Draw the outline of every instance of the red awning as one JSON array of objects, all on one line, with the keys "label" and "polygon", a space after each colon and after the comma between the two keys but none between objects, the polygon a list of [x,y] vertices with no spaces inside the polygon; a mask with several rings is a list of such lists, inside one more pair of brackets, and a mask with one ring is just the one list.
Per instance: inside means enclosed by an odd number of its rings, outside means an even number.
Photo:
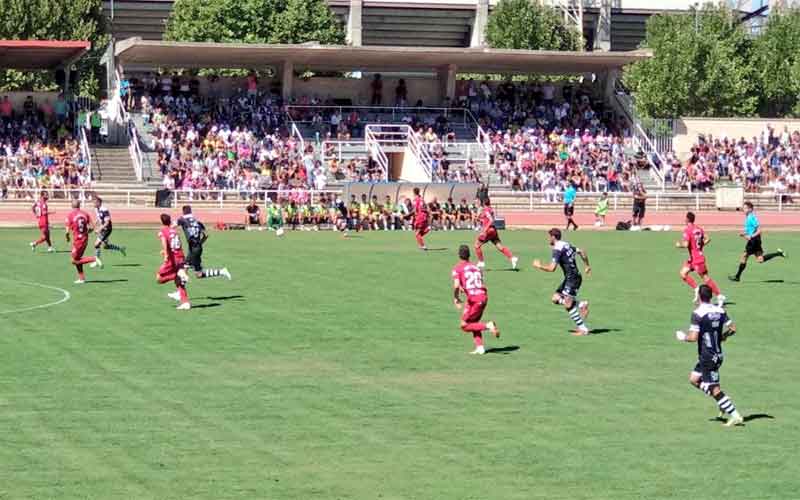
[{"label": "red awning", "polygon": [[90,49],[91,43],[87,41],[61,41],[39,40],[0,40],[0,69],[38,70],[52,70],[74,62]]}]

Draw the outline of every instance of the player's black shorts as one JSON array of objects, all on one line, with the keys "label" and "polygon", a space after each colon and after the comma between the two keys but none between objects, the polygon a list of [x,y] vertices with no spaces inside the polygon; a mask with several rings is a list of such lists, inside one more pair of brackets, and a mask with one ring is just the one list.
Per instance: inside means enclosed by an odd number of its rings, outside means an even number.
[{"label": "player's black shorts", "polygon": [[101,230],[97,233],[97,239],[104,243],[108,243],[110,236],[112,232],[112,226],[111,228],[110,226],[106,228]]},{"label": "player's black shorts", "polygon": [[564,207],[564,215],[568,217],[569,217],[573,216],[574,212],[574,205],[572,204],[565,204]]},{"label": "player's black shorts", "polygon": [[720,381],[719,370],[722,364],[722,360],[706,360],[700,359],[694,367],[693,372],[701,374],[701,384],[707,387],[719,385]]},{"label": "player's black shorts", "polygon": [[186,261],[187,265],[195,271],[198,272],[202,271],[202,255],[203,249],[202,245],[192,245],[190,244],[188,248],[188,253]]},{"label": "player's black shorts", "polygon": [[632,213],[633,217],[642,218],[645,216],[646,208],[646,204],[645,200],[633,200],[633,209]]},{"label": "player's black shorts", "polygon": [[569,296],[574,298],[577,297],[582,283],[582,275],[578,275],[573,277],[565,278],[557,289],[556,293],[563,295]]},{"label": "player's black shorts", "polygon": [[759,256],[763,254],[763,250],[762,245],[761,236],[759,235],[748,240],[746,244],[745,251],[748,256],[752,255]]}]

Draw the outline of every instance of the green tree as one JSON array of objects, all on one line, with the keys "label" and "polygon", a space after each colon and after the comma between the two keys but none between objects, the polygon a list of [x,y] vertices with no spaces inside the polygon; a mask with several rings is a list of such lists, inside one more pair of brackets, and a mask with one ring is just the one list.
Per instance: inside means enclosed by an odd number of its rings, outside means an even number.
[{"label": "green tree", "polygon": [[797,49],[800,45],[800,9],[782,9],[771,14],[764,32],[756,40],[754,46],[753,64],[756,79],[761,89],[761,101],[758,109],[764,116],[784,116],[788,114],[798,115],[798,94],[800,90],[800,57],[797,53]]},{"label": "green tree", "polygon": [[711,116],[720,117],[751,116],[755,114],[758,106],[758,87],[751,62],[753,50],[751,41],[745,30],[738,22],[738,17],[729,9],[708,4],[698,11],[681,14],[659,14],[648,19],[646,37],[642,46],[653,50],[654,58],[635,63],[625,69],[624,82],[635,94],[637,111],[642,115],[659,118],[685,116]]},{"label": "green tree", "polygon": [[581,43],[581,33],[572,27],[567,25],[562,15],[552,7],[528,0],[500,0],[489,16],[486,28],[486,40],[492,48],[513,49],[544,50],[560,50],[564,51],[577,50]]},{"label": "green tree", "polygon": [[310,41],[318,41],[325,44],[335,44],[344,43],[345,35],[343,28],[324,0],[198,0],[176,0],[166,30],[165,39],[178,41],[265,43],[302,43]]},{"label": "green tree", "polygon": [[[91,95],[96,97],[99,90],[99,61],[110,40],[106,30],[105,17],[102,12],[102,0],[0,0],[0,10],[3,14],[0,24],[0,38],[19,40],[84,40],[92,42],[92,50],[76,66],[79,75],[78,90],[82,95]],[[52,72],[22,72],[10,70],[0,71],[0,87],[4,90],[19,90],[23,89],[44,90],[56,88]]]}]

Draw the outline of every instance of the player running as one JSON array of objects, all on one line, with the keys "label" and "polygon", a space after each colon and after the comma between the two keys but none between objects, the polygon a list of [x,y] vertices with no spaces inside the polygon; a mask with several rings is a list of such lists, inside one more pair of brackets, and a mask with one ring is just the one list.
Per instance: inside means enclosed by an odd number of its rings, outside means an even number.
[{"label": "player running", "polygon": [[[175,227],[172,227],[172,221],[169,214],[161,214],[160,218],[162,226],[158,234],[159,239],[161,243],[161,254],[164,260],[162,264],[156,273],[157,282],[160,284],[171,282],[175,283],[177,296],[180,303],[177,307],[178,310],[189,310],[191,307],[186,289],[186,285],[189,281],[189,277],[185,269],[185,261],[180,236]],[[167,295],[171,298],[174,298],[172,293]]]},{"label": "player running", "polygon": [[[101,254],[101,248],[111,251],[119,251],[125,258],[126,254],[126,250],[124,246],[118,246],[109,242],[109,239],[113,229],[110,212],[103,204],[101,198],[95,197],[94,202],[96,217],[96,222],[101,226],[96,230],[97,236],[94,246],[95,250],[95,255],[98,259]],[[99,263],[95,262],[90,265],[93,269]]]},{"label": "player running", "polygon": [[[186,205],[182,207],[182,215],[177,219],[176,225],[182,228],[188,245],[188,256],[187,263],[189,267],[193,269],[197,278],[202,279],[207,278],[224,277],[231,281],[232,277],[226,266],[220,269],[203,269],[202,264],[202,260],[203,246],[208,238],[205,226],[198,220],[193,215],[191,206]],[[171,295],[175,300],[179,300],[180,297],[176,293]]]},{"label": "player running", "polygon": [[513,269],[517,270],[518,257],[514,256],[510,249],[502,245],[495,224],[495,215],[489,199],[481,200],[482,208],[479,218],[479,222],[481,226],[481,230],[476,239],[474,245],[475,250],[478,260],[477,266],[480,268],[485,268],[484,256],[482,251],[482,247],[485,243],[490,242],[505,256],[509,259]]},{"label": "player running", "polygon": [[709,276],[703,251],[705,247],[709,244],[710,239],[704,232],[701,226],[695,224],[695,213],[691,212],[687,212],[685,220],[686,224],[681,241],[676,242],[676,247],[688,249],[689,258],[682,266],[679,273],[682,279],[687,285],[693,289],[695,295],[694,302],[698,304],[698,287],[696,282],[689,274],[694,271],[711,289],[717,298],[718,306],[722,307],[725,303],[726,297],[721,294],[720,290],[714,280]]},{"label": "player running", "polygon": [[[463,310],[461,321],[461,328],[463,332],[472,332],[475,349],[469,354],[485,354],[482,335],[485,330],[489,330],[496,337],[500,337],[500,332],[496,324],[492,321],[484,323],[480,321],[488,301],[488,293],[482,279],[482,271],[470,261],[470,251],[468,245],[461,245],[458,250],[459,262],[452,270],[454,301],[456,309]],[[466,303],[462,302],[461,297],[462,290],[466,296]]]},{"label": "player running", "polygon": [[758,263],[764,263],[776,257],[787,258],[786,252],[779,248],[775,252],[764,255],[762,245],[760,224],[757,217],[754,212],[753,204],[746,200],[744,207],[746,214],[744,232],[739,234],[747,241],[744,251],[741,256],[739,266],[736,274],[729,276],[729,280],[738,282],[746,267],[747,262],[750,256],[754,255]]},{"label": "player running", "polygon": [[74,283],[82,284],[86,283],[83,265],[95,263],[102,269],[103,265],[99,258],[94,256],[84,257],[85,251],[88,245],[88,235],[93,229],[91,218],[85,211],[81,210],[81,203],[78,199],[71,202],[72,210],[67,217],[65,227],[65,237],[67,242],[70,242],[70,232],[72,235],[71,262],[77,268],[78,278]]},{"label": "player running", "polygon": [[731,417],[724,425],[730,427],[743,424],[744,420],[735,407],[734,403],[720,388],[719,370],[723,362],[724,356],[721,344],[736,333],[736,327],[723,308],[710,304],[713,292],[708,285],[700,285],[698,294],[700,299],[700,305],[692,312],[689,334],[682,331],[676,331],[676,337],[679,341],[688,342],[697,342],[698,348],[698,361],[689,377],[689,382],[694,386],[713,398],[716,402],[720,410],[720,417],[727,415]]},{"label": "player running", "polygon": [[557,228],[552,228],[548,233],[549,243],[552,248],[552,261],[547,265],[543,265],[539,259],[533,260],[533,267],[546,272],[554,272],[560,266],[564,274],[564,279],[552,297],[552,302],[557,305],[563,305],[576,326],[573,336],[584,336],[590,334],[589,327],[583,322],[589,313],[589,305],[587,300],[576,304],[576,300],[582,283],[582,277],[576,262],[576,254],[580,256],[585,265],[585,272],[588,278],[591,274],[591,269],[587,253],[583,250],[575,247],[565,241],[561,241],[561,231]]},{"label": "player running", "polygon": [[420,194],[420,189],[417,187],[413,188],[414,198],[413,207],[414,219],[414,223],[413,227],[416,233],[415,236],[419,249],[425,251],[427,250],[424,239],[424,236],[430,232],[429,215],[427,206]]},{"label": "player running", "polygon": [[33,252],[40,243],[47,243],[48,249],[47,251],[51,253],[54,252],[50,237],[49,216],[55,212],[50,212],[48,206],[48,196],[47,192],[43,190],[40,194],[40,197],[32,207],[32,210],[36,218],[41,235],[39,239],[29,244]]}]

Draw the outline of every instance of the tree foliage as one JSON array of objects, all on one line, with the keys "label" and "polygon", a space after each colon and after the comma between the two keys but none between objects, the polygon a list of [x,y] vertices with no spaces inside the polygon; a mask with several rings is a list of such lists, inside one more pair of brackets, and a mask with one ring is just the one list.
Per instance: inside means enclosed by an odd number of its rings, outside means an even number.
[{"label": "tree foliage", "polygon": [[757,93],[758,87],[752,65],[753,44],[745,30],[738,22],[738,17],[728,8],[708,4],[696,12],[656,15],[648,20],[646,38],[642,46],[653,50],[654,58],[638,62],[625,69],[624,82],[635,94],[637,111],[647,117],[702,116],[728,117],[733,116],[753,116],[756,112],[759,101]]},{"label": "tree foliage", "polygon": [[[106,29],[105,17],[102,12],[102,0],[0,0],[0,12],[4,13],[0,21],[0,38],[19,40],[84,40],[92,42],[92,51],[77,64],[79,75],[78,89],[81,94],[97,96],[99,89],[99,61],[109,41]],[[27,89],[42,90],[55,88],[53,74],[42,72],[23,72],[7,70],[0,72],[0,87],[4,90],[16,90]]]},{"label": "tree foliage", "polygon": [[264,43],[302,43],[312,41],[317,41],[323,44],[344,44],[345,34],[343,27],[324,0],[206,0],[176,0],[167,27],[165,39],[177,41]]},{"label": "tree foliage", "polygon": [[793,9],[789,10],[778,10],[770,15],[765,31],[755,42],[753,62],[756,80],[760,86],[761,104],[758,110],[764,115],[769,116],[800,115],[800,102],[797,97],[800,92],[800,56],[797,51],[800,46],[800,10]]},{"label": "tree foliage", "polygon": [[489,45],[494,48],[540,50],[578,50],[582,35],[575,29],[566,24],[562,15],[553,8],[530,0],[500,0],[489,16],[486,28],[486,39]]}]

